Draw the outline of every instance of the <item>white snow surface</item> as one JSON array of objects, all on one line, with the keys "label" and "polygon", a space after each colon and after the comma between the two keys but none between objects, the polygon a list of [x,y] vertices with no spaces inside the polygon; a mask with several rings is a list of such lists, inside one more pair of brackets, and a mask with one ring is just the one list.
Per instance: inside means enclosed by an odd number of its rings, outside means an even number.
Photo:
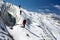
[{"label": "white snow surface", "polygon": [[[20,7],[14,5],[10,3],[6,3],[6,5],[4,2],[0,2],[0,8],[1,10],[1,6],[4,5],[5,5],[6,9],[6,11],[1,11],[6,14],[5,12],[8,12],[13,16],[16,18],[16,25],[13,26],[13,29],[9,29],[11,28],[6,25],[6,27],[11,35],[13,36],[14,40],[60,40],[60,15],[52,14],[43,14],[35,12],[32,12],[22,8],[18,8]],[[28,20],[27,21],[27,22],[24,29],[23,27],[22,29],[23,24],[22,24],[24,19]],[[20,12],[20,11],[22,11],[21,15]],[[6,17],[8,17],[7,15]],[[9,13],[7,13],[7,14],[8,14]],[[8,20],[9,20],[9,19],[8,18]],[[27,37],[27,35],[28,35],[28,36]]]}]

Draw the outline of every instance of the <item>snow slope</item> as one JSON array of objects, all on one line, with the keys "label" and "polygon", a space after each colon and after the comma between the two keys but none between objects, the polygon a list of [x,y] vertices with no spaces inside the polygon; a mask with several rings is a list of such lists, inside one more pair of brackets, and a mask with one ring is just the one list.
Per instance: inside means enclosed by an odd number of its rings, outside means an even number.
[{"label": "snow slope", "polygon": [[[2,8],[4,8],[2,12],[4,13],[6,17],[8,17],[6,14],[10,13],[8,14],[10,14],[14,17],[16,18],[16,22],[14,26],[8,26],[6,25],[7,28],[10,34],[13,36],[14,40],[60,40],[60,15],[52,14],[43,14],[35,12],[27,11],[26,9],[20,8],[19,7],[9,3],[0,2],[0,8],[1,10],[1,6],[4,5],[4,7]],[[23,20],[26,19],[27,21],[26,26],[25,24],[25,28],[22,28],[23,24]],[[10,29],[10,27],[13,27],[13,29]],[[22,13],[19,12],[22,11]],[[10,20],[8,18],[6,19]],[[5,8],[5,12],[4,10]],[[4,15],[3,14],[3,16],[4,16]],[[7,12],[8,12],[8,13],[7,13]]]}]

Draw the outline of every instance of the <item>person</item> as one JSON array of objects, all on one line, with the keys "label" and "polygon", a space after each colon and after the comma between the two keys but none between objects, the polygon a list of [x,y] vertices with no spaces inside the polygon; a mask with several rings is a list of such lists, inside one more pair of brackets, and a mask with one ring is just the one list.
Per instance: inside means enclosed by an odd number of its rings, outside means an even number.
[{"label": "person", "polygon": [[22,10],[20,10],[20,16],[22,14]]},{"label": "person", "polygon": [[21,7],[19,4],[19,9]]},{"label": "person", "polygon": [[23,24],[22,28],[25,28],[26,23],[26,19],[23,20]]}]

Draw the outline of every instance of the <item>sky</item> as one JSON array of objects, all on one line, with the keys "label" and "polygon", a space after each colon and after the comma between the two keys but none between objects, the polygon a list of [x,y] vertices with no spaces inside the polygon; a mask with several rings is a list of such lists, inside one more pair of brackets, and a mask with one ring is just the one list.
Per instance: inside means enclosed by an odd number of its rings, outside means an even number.
[{"label": "sky", "polygon": [[21,5],[21,7],[30,11],[42,12],[49,13],[55,13],[59,15],[60,15],[60,0],[5,0],[3,1],[8,2],[18,6]]}]

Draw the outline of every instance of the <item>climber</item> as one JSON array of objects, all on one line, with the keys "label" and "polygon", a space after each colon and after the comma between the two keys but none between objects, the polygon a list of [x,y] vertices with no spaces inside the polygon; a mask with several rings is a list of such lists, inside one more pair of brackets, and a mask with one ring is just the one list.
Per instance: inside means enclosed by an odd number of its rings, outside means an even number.
[{"label": "climber", "polygon": [[21,7],[19,4],[19,9]]},{"label": "climber", "polygon": [[20,16],[22,14],[22,10],[20,10]]},{"label": "climber", "polygon": [[23,21],[23,24],[22,28],[25,28],[26,20],[25,18]]}]

